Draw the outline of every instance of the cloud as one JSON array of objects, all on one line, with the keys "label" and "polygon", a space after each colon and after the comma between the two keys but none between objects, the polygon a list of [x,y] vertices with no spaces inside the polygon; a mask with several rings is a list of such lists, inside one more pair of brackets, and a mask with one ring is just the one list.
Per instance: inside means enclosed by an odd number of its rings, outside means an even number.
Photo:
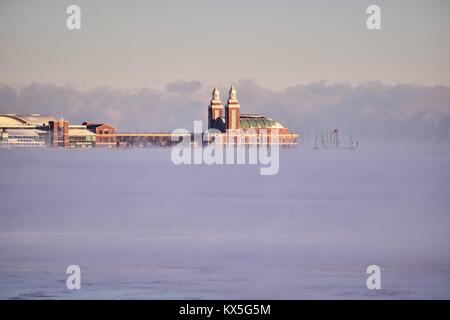
[{"label": "cloud", "polygon": [[174,95],[161,91],[146,88],[136,91],[127,91],[106,87],[100,87],[87,91],[81,91],[68,86],[59,86],[35,84],[21,87],[10,87],[6,86],[0,87],[0,113],[14,113],[21,114],[36,113],[53,115],[57,117],[63,117],[74,123],[81,123],[85,121],[106,122],[116,126],[122,131],[160,131],[169,132],[178,127],[192,128],[192,120],[205,118],[204,114],[205,102],[197,101],[192,97],[187,97],[180,95]]},{"label": "cloud", "polygon": [[[346,136],[351,134],[361,140],[425,142],[437,142],[449,144],[450,138],[450,88],[443,86],[398,85],[388,86],[378,82],[366,83],[356,86],[345,84],[329,84],[322,82],[290,87],[280,91],[275,91],[259,85],[252,80],[236,82],[242,113],[261,113],[279,121],[293,131],[314,134],[330,128],[339,128]],[[117,126],[120,131],[170,131],[180,127],[192,129],[194,119],[206,121],[207,107],[210,97],[209,88],[201,91],[202,84],[195,81],[178,81],[167,85],[166,91],[147,88],[135,91],[127,91],[106,87],[100,87],[87,91],[81,91],[69,86],[59,86],[40,84],[34,84],[18,87],[4,86],[0,87],[0,113],[15,113],[20,114],[35,113],[48,114],[68,118],[73,124],[88,121],[107,122]],[[220,92],[227,92],[226,87]]]},{"label": "cloud", "polygon": [[366,139],[383,141],[440,142],[448,143],[450,136],[450,88],[442,86],[425,86],[404,84],[392,86],[388,86],[378,82],[365,83],[357,86],[353,86],[346,84],[329,84],[322,82],[286,88],[281,91],[275,91],[261,87],[252,81],[243,81],[237,84],[239,96],[243,112],[258,112],[272,116],[290,128],[299,131],[303,129],[304,134],[308,130],[313,134],[329,128],[339,128],[341,132],[357,136],[362,139]]},{"label": "cloud", "polygon": [[190,94],[195,92],[201,89],[202,87],[202,83],[198,81],[194,80],[190,81],[178,80],[177,81],[170,83],[166,85],[166,91],[179,94]]}]

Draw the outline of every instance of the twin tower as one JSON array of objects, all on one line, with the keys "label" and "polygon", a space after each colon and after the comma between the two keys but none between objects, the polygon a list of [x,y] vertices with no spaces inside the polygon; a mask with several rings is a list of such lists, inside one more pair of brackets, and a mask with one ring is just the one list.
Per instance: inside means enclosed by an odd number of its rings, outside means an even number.
[{"label": "twin tower", "polygon": [[220,93],[217,87],[214,88],[212,92],[212,99],[209,106],[208,111],[208,128],[214,128],[224,132],[227,130],[233,130],[240,129],[240,106],[237,97],[237,92],[233,85],[229,91],[229,96],[226,107],[224,108],[220,99]]}]

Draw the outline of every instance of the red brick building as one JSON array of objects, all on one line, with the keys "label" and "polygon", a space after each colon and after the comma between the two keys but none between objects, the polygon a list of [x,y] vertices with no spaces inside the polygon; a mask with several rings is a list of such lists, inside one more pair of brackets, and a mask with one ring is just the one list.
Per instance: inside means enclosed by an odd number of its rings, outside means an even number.
[{"label": "red brick building", "polygon": [[49,121],[49,133],[50,145],[56,147],[65,147],[69,146],[69,122],[65,120],[61,119],[62,120],[54,121]]},{"label": "red brick building", "polygon": [[219,89],[213,88],[212,97],[208,110],[208,128],[219,130],[223,134],[215,135],[215,141],[221,141],[224,143],[231,143],[230,138],[234,141],[240,141],[245,144],[259,143],[263,138],[266,143],[270,144],[274,143],[286,145],[293,145],[297,144],[298,134],[289,132],[287,128],[271,118],[258,114],[242,114],[240,111],[241,107],[237,98],[237,92],[235,88],[231,86],[228,99],[227,104],[224,108],[220,99]]},{"label": "red brick building", "polygon": [[109,147],[116,146],[116,127],[113,126],[108,124],[100,124],[89,122],[84,122],[83,125],[86,125],[87,129],[96,134],[96,146],[99,147]]}]

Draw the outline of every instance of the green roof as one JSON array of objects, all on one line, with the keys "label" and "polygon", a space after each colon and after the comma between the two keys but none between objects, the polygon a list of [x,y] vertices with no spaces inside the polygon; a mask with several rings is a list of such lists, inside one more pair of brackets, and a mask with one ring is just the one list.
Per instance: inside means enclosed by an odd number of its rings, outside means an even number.
[{"label": "green roof", "polygon": [[266,129],[273,128],[280,129],[284,127],[278,122],[270,118],[258,115],[241,115],[240,118],[240,122],[241,128],[245,129],[256,128],[262,128]]}]

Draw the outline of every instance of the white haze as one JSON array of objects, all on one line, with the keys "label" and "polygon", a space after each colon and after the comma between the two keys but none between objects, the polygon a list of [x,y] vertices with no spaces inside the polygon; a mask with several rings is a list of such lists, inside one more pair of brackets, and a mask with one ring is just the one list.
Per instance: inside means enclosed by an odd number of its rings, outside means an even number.
[{"label": "white haze", "polygon": [[[360,150],[315,150],[305,147],[281,150],[280,171],[276,176],[260,176],[257,166],[176,166],[171,163],[169,149],[98,150],[0,150],[0,298],[15,299],[62,298],[108,298],[139,299],[186,298],[190,299],[225,298],[249,299],[258,298],[327,298],[450,299],[450,150],[436,147],[372,146],[360,145]],[[382,267],[382,291],[369,291],[366,287],[366,266],[376,264]],[[78,264],[82,271],[82,290],[70,291],[65,288],[66,266]]]}]

